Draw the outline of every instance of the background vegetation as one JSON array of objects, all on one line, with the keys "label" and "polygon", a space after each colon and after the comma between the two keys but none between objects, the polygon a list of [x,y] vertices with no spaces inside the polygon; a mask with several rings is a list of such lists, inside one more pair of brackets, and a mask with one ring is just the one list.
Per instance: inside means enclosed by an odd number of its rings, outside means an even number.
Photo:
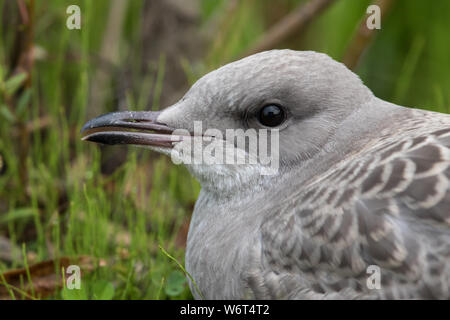
[{"label": "background vegetation", "polygon": [[[80,1],[0,0],[0,186],[0,298],[161,299],[192,298],[178,264],[160,250],[159,245],[182,264],[190,215],[200,188],[183,167],[173,165],[169,159],[142,149],[122,147],[101,147],[80,141],[80,128],[88,118],[110,111],[128,109],[140,110],[164,107],[176,101],[196,79],[207,72],[265,46],[320,51],[350,65],[379,98],[399,104],[444,112],[450,112],[450,0],[376,0],[383,9],[381,30],[369,32],[360,25],[367,18],[366,9],[373,2],[368,0],[245,0],[129,0],[88,0]],[[308,17],[307,23],[292,26],[270,43],[267,37],[302,7],[322,1],[324,8]],[[82,290],[61,289],[62,268],[73,263],[82,265]],[[82,30],[68,30],[66,8],[72,4],[81,6]]]}]

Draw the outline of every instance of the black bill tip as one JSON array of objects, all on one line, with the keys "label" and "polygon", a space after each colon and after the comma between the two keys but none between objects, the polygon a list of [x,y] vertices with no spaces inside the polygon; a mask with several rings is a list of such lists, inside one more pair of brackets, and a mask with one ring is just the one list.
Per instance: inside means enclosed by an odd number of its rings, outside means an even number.
[{"label": "black bill tip", "polygon": [[180,141],[170,135],[175,130],[164,124],[157,122],[157,118],[161,112],[131,111],[125,111],[123,112],[115,112],[102,115],[91,120],[86,123],[81,130],[83,140],[109,145],[122,144],[144,145],[166,147],[172,147],[174,142]]}]

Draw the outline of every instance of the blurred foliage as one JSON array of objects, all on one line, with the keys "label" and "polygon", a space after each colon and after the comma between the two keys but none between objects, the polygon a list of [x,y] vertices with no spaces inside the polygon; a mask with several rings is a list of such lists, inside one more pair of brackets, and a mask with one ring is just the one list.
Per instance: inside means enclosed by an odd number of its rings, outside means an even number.
[{"label": "blurred foliage", "polygon": [[[122,299],[174,299],[191,297],[184,278],[177,265],[158,250],[159,244],[183,264],[184,258],[184,243],[189,217],[200,188],[184,167],[173,165],[168,159],[141,149],[122,147],[108,148],[81,142],[79,132],[90,110],[102,113],[130,106],[136,110],[158,108],[165,89],[163,82],[182,77],[185,88],[206,72],[242,56],[266,31],[305,0],[250,0],[244,1],[198,0],[197,32],[184,38],[205,37],[206,45],[198,49],[201,58],[192,58],[181,52],[173,58],[173,53],[161,50],[155,59],[142,61],[149,44],[143,36],[143,29],[145,0],[126,1],[120,33],[115,35],[114,42],[118,49],[116,61],[105,61],[100,54],[107,32],[109,13],[117,2],[109,0],[79,1],[82,14],[82,30],[70,30],[65,27],[67,17],[66,9],[73,1],[23,1],[27,4],[35,3],[33,27],[33,64],[30,79],[18,66],[14,51],[17,39],[24,31],[15,1],[0,0],[0,14],[4,19],[0,26],[0,156],[2,162],[0,178],[0,235],[11,243],[11,260],[0,260],[0,272],[25,265],[20,252],[21,243],[27,243],[27,253],[35,262],[65,256],[87,255],[106,262],[106,267],[96,269],[82,278],[89,286],[77,298]],[[364,52],[356,71],[378,97],[395,103],[449,113],[450,99],[450,0],[394,0],[390,11],[382,21],[382,28]],[[338,0],[303,31],[284,41],[277,47],[324,52],[341,61],[359,25],[365,17],[369,0]],[[90,104],[97,72],[106,73],[106,84],[99,89],[105,98],[97,105]],[[178,61],[185,73],[173,75],[167,68],[172,61]],[[75,298],[65,290],[54,294],[51,298]],[[168,12],[156,12],[164,18]]]}]

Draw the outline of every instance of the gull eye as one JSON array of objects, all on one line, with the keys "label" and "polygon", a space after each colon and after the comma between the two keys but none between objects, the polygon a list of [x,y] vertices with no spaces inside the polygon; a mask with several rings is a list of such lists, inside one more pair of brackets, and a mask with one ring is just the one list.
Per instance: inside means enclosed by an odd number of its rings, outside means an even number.
[{"label": "gull eye", "polygon": [[285,118],[285,113],[282,108],[276,105],[272,104],[265,106],[261,108],[258,115],[258,119],[261,124],[268,127],[274,127],[278,126],[284,122]]}]

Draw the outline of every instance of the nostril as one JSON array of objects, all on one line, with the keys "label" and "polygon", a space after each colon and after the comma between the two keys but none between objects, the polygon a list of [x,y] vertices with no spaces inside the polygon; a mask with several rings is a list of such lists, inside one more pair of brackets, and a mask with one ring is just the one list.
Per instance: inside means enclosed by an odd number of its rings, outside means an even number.
[{"label": "nostril", "polygon": [[151,120],[147,119],[124,119],[123,122],[132,123],[150,122],[152,122]]}]

